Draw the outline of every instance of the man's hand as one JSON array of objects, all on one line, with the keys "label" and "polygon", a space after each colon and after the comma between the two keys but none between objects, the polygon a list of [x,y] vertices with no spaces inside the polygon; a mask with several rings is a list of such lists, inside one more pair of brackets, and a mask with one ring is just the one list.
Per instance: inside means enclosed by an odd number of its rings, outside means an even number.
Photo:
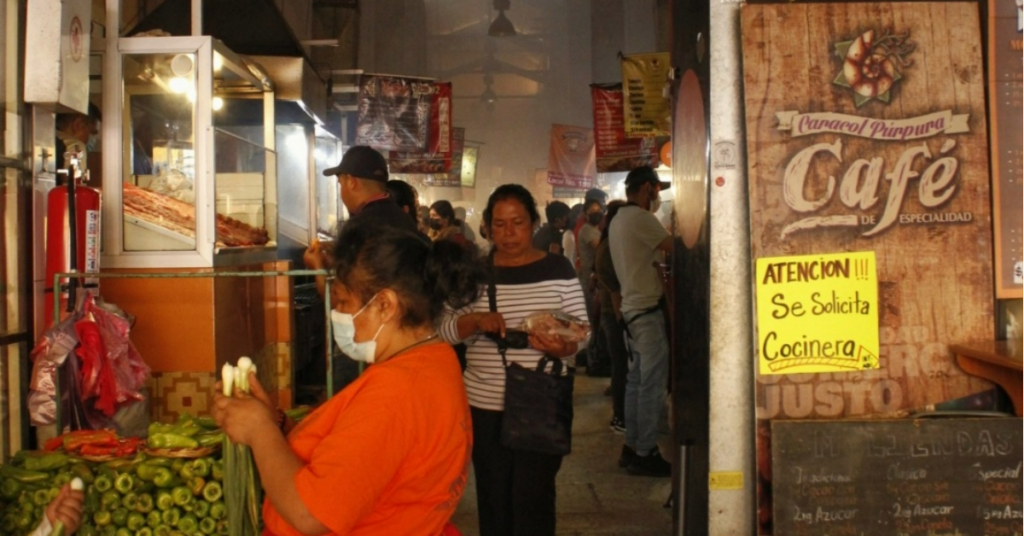
[{"label": "man's hand", "polygon": [[303,262],[307,268],[317,270],[322,269],[329,264],[326,250],[327,248],[318,240],[315,239],[310,246],[303,254]]}]

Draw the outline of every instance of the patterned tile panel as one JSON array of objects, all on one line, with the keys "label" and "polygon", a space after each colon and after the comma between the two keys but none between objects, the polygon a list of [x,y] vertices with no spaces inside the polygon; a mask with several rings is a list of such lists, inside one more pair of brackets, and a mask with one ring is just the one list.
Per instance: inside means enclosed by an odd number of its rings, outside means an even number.
[{"label": "patterned tile panel", "polygon": [[217,379],[215,373],[203,372],[154,372],[146,384],[152,396],[150,402],[150,417],[155,422],[174,422],[182,413],[187,412],[193,415],[207,415],[211,412],[213,388]]}]

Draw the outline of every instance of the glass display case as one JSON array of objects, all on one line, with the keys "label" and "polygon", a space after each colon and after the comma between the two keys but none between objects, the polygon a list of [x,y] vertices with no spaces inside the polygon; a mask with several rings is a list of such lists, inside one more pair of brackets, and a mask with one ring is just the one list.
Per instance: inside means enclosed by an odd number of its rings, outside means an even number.
[{"label": "glass display case", "polygon": [[315,196],[316,234],[321,240],[328,239],[334,234],[338,222],[347,218],[346,210],[340,199],[339,185],[336,176],[325,177],[322,171],[339,164],[343,153],[341,141],[326,131],[318,127],[316,130],[314,156],[315,170]]},{"label": "glass display case", "polygon": [[104,168],[104,185],[120,184],[121,188],[104,187],[104,267],[127,268],[209,267],[236,263],[239,254],[245,254],[247,262],[273,257],[277,236],[277,155],[274,141],[273,86],[258,66],[231,52],[222,43],[208,36],[121,38],[117,63],[121,69],[120,163]]}]

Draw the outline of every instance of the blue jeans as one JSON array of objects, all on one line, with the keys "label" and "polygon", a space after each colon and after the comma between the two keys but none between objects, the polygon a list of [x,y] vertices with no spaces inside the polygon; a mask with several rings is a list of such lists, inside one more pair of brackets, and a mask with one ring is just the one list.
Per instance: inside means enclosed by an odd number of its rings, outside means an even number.
[{"label": "blue jeans", "polygon": [[632,357],[627,376],[624,407],[626,428],[625,443],[641,455],[646,455],[657,448],[658,424],[664,412],[670,351],[662,312],[658,310],[647,314],[626,313],[625,319],[628,323],[629,336],[626,343]]}]

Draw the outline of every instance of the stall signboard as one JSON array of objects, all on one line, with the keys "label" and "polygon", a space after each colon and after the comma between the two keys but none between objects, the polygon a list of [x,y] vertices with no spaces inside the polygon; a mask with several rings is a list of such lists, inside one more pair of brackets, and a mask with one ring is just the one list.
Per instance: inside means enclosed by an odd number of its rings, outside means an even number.
[{"label": "stall signboard", "polygon": [[462,155],[461,176],[461,186],[465,188],[475,188],[477,163],[479,152],[479,148],[474,146],[464,146]]},{"label": "stall signboard", "polygon": [[650,53],[625,56],[621,59],[622,80],[624,99],[624,125],[626,136],[631,137],[670,136],[671,126],[671,103],[665,91],[668,85],[671,68],[670,53]]},{"label": "stall signboard", "polygon": [[835,254],[765,258],[756,259],[756,290],[759,368],[761,374],[782,374],[832,372],[855,372],[878,368],[878,308],[875,254],[870,251]]},{"label": "stall signboard", "polygon": [[594,132],[591,128],[554,124],[551,129],[547,181],[550,185],[585,189],[593,186],[596,176],[595,149]]},{"label": "stall signboard", "polygon": [[1024,48],[1024,10],[1019,0],[990,0],[988,12],[989,59],[988,63],[991,149],[995,243],[995,285],[997,298],[1020,298],[1024,293],[1024,242],[1022,238],[1022,199],[1024,195],[1024,101],[1024,64],[1021,59]]},{"label": "stall signboard", "polygon": [[[994,314],[991,206],[984,75],[977,3],[878,3],[748,4],[741,7],[741,24],[752,257],[756,259],[873,252],[877,279],[878,367],[859,370],[777,374],[757,370],[755,384],[760,519],[771,519],[770,501],[769,423],[778,419],[821,419],[897,417],[937,406],[992,408],[992,384],[960,370],[948,346],[953,343],[994,338]],[[758,317],[757,336],[766,332]]]},{"label": "stall signboard", "polygon": [[431,105],[428,147],[426,151],[390,151],[389,156],[389,168],[393,173],[412,174],[439,173],[448,172],[452,166],[452,86],[450,82],[439,82],[433,84],[434,88]]},{"label": "stall signboard", "polygon": [[962,373],[947,346],[959,341],[992,339],[994,322],[988,153],[983,70],[967,67],[981,65],[979,23],[976,3],[885,3],[881,4],[781,4],[744,6],[742,20],[752,250],[755,258],[857,251],[875,251],[879,292],[879,368],[862,372],[804,378],[790,384],[759,375],[756,400],[760,418],[836,417],[896,412],[968,395],[991,387],[988,383]]},{"label": "stall signboard", "polygon": [[423,175],[423,182],[425,186],[442,187],[460,187],[462,184],[463,155],[465,140],[465,129],[456,127],[452,129],[451,164],[450,169],[444,173],[434,173]]},{"label": "stall signboard", "polygon": [[627,138],[625,130],[624,119],[624,102],[622,84],[593,84],[591,88],[595,139],[596,164],[598,173],[619,172],[627,172],[637,167],[646,165],[656,169],[661,162],[659,156],[661,147],[669,140],[664,137]]},{"label": "stall signboard", "polygon": [[360,80],[358,98],[358,110],[355,145],[368,145],[379,150],[398,151],[425,151],[428,147],[431,111],[436,87],[433,81],[425,79],[375,75],[363,75]]}]

